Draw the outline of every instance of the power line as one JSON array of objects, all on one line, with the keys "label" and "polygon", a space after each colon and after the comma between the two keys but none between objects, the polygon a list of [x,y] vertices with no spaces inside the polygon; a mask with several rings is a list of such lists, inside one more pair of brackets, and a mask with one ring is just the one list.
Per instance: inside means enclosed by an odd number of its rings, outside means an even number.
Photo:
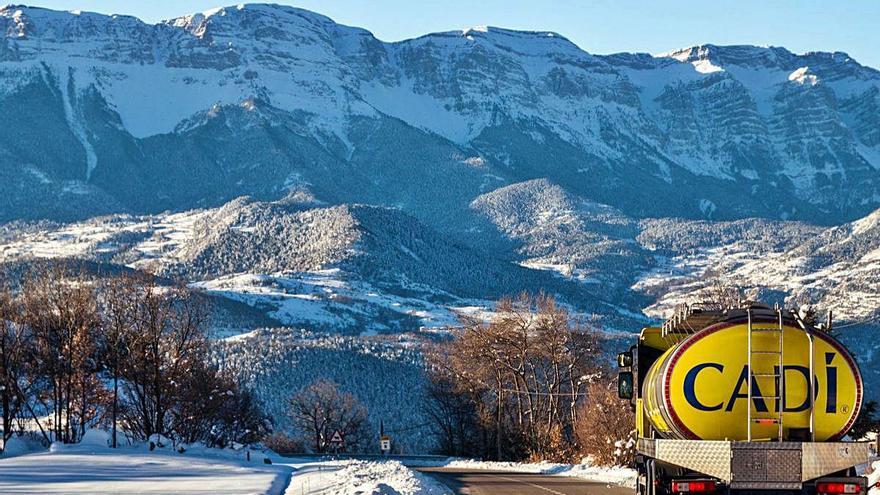
[{"label": "power line", "polygon": [[873,322],[880,320],[880,314],[876,314],[876,315],[866,318],[862,320],[849,323],[832,327],[834,329],[842,329],[865,324]]}]

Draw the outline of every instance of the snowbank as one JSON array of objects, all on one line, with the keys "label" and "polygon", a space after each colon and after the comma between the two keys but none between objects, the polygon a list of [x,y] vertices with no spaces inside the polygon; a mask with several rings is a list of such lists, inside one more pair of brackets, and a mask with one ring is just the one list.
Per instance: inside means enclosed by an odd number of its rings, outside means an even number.
[{"label": "snowbank", "polygon": [[0,493],[13,493],[68,494],[72,495],[100,493],[109,495],[173,493],[183,495],[209,493],[282,495],[289,482],[291,470],[288,466],[266,465],[259,459],[246,460],[244,452],[217,451],[211,454],[208,449],[196,449],[193,453],[161,449],[151,452],[142,445],[117,449],[106,448],[105,436],[95,433],[87,436],[85,444],[69,445],[52,444],[55,448],[47,452],[0,459]]},{"label": "snowbank", "polygon": [[871,495],[880,495],[880,488],[875,488],[880,480],[880,461],[876,461],[871,464],[871,468],[869,473],[867,474],[868,478],[869,491],[868,494]]},{"label": "snowbank", "polygon": [[111,442],[111,434],[106,431],[98,429],[89,429],[78,444],[82,446],[89,446],[95,448],[106,448],[110,446]]},{"label": "snowbank", "polygon": [[31,436],[26,435],[24,436],[14,436],[7,441],[4,450],[0,456],[0,460],[7,458],[38,452],[44,452],[46,449],[39,439]]},{"label": "snowbank", "polygon": [[399,462],[390,460],[381,462],[363,461],[347,461],[316,463],[301,466],[292,479],[287,494],[303,493],[343,495],[451,495],[449,489],[431,478],[408,468]]},{"label": "snowbank", "polygon": [[603,467],[591,465],[586,461],[580,464],[571,465],[545,462],[531,463],[496,462],[469,460],[456,460],[448,462],[445,467],[515,472],[577,477],[593,481],[609,483],[625,486],[634,486],[637,474],[634,469],[623,467]]}]

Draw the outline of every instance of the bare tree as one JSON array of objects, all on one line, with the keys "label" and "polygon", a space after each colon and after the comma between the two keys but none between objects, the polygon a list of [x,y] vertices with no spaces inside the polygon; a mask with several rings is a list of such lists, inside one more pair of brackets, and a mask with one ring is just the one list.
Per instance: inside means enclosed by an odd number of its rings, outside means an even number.
[{"label": "bare tree", "polygon": [[705,287],[698,292],[698,296],[702,302],[701,305],[706,309],[716,309],[721,310],[738,307],[748,299],[741,287],[734,285],[719,277],[714,279],[711,285]]},{"label": "bare tree", "polygon": [[[448,380],[452,385],[447,391],[466,397],[473,402],[475,414],[483,427],[491,430],[495,459],[532,456],[547,458],[560,455],[560,446],[570,442],[571,426],[577,416],[577,403],[585,396],[586,378],[595,374],[603,366],[597,333],[593,328],[581,324],[551,298],[542,295],[533,297],[524,294],[516,298],[499,301],[492,321],[464,320],[461,328],[454,331],[454,338],[440,349],[431,360],[434,379]],[[438,424],[440,430],[448,429],[448,425]]]},{"label": "bare tree", "polygon": [[93,285],[82,269],[72,273],[64,264],[56,263],[36,268],[29,273],[22,285],[21,319],[28,326],[34,341],[34,370],[47,381],[50,395],[48,407],[51,411],[51,422],[55,440],[68,443],[77,441],[77,435],[82,436],[88,424],[97,418],[101,384],[95,375],[95,338],[99,322]]},{"label": "bare tree", "polygon": [[[77,442],[84,436],[86,429],[108,419],[112,426],[112,444],[115,448],[119,429],[144,440],[158,434],[187,442],[199,440],[214,445],[257,442],[270,431],[270,425],[253,394],[239,386],[230,373],[223,373],[209,362],[209,343],[206,333],[208,310],[205,298],[183,286],[158,286],[154,277],[144,274],[114,276],[98,283],[82,271],[72,271],[63,264],[39,264],[23,275],[17,295],[6,285],[0,283],[0,406],[2,410],[2,446],[13,432],[13,420],[28,421],[40,429],[46,441]],[[112,390],[104,387],[105,380],[112,383]]]},{"label": "bare tree", "polygon": [[631,465],[635,451],[634,415],[629,404],[619,399],[615,380],[602,379],[591,384],[588,391],[590,397],[580,407],[581,411],[575,424],[575,435],[582,455],[593,457],[594,462],[601,465]]},{"label": "bare tree", "polygon": [[188,444],[198,440],[204,441],[208,446],[224,447],[233,443],[245,444],[257,442],[270,432],[271,426],[252,393],[238,385],[231,374],[221,372],[206,362],[189,369],[188,379],[183,382],[175,407],[172,411],[172,430],[177,438]]},{"label": "bare tree", "polygon": [[330,447],[330,441],[334,432],[339,431],[343,437],[346,449],[354,449],[361,445],[366,438],[366,427],[367,409],[350,393],[341,392],[335,383],[328,380],[320,379],[293,395],[290,400],[290,416],[295,427],[308,438],[315,452],[326,452]]},{"label": "bare tree", "polygon": [[0,285],[0,407],[2,411],[2,445],[0,445],[0,454],[5,450],[6,443],[11,437],[13,433],[13,419],[22,412],[24,396],[20,388],[27,372],[28,358],[31,351],[30,342],[25,333],[25,327],[13,321],[17,313],[16,304],[11,290],[4,280]]},{"label": "bare tree", "polygon": [[108,372],[113,383],[112,395],[110,400],[111,418],[111,446],[116,449],[119,412],[119,392],[120,378],[124,375],[134,338],[135,317],[138,304],[137,300],[139,279],[133,275],[122,275],[117,277],[112,277],[104,281],[101,294],[102,310],[101,341],[101,359],[104,369]]},{"label": "bare tree", "polygon": [[477,420],[477,414],[473,399],[457,390],[454,382],[436,369],[430,378],[428,389],[428,400],[426,406],[426,412],[431,421],[435,435],[438,439],[440,450],[448,455],[459,456],[479,456],[479,442],[480,430]]},{"label": "bare tree", "polygon": [[205,361],[207,353],[207,338],[205,332],[208,316],[207,308],[204,299],[181,286],[173,287],[159,287],[152,278],[144,277],[137,283],[132,312],[134,320],[133,335],[128,348],[128,364],[122,368],[122,376],[129,405],[125,411],[127,423],[133,433],[145,439],[155,434],[168,435],[170,422],[169,412],[175,403],[190,372]]}]

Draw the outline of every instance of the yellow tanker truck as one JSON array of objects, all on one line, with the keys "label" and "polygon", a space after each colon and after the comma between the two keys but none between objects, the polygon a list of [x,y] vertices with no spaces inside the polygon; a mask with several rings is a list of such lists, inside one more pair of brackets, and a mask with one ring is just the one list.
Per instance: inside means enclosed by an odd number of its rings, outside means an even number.
[{"label": "yellow tanker truck", "polygon": [[871,454],[870,443],[842,440],[856,419],[862,402],[863,386],[858,366],[850,353],[830,334],[831,320],[816,326],[792,311],[748,302],[726,310],[719,305],[681,305],[661,327],[643,328],[637,344],[618,356],[620,397],[630,400],[635,412],[638,437],[636,462],[639,474],[637,492],[644,495],[660,495],[684,493],[789,494],[867,494],[867,480],[856,473],[857,466],[867,463]]}]

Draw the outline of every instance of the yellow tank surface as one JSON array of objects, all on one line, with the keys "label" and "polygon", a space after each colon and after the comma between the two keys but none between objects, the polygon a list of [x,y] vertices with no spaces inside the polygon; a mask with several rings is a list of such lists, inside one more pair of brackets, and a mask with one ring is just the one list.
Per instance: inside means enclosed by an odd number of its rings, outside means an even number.
[{"label": "yellow tank surface", "polygon": [[[642,384],[642,405],[646,419],[663,438],[718,440],[748,440],[750,424],[752,440],[779,439],[779,412],[782,407],[783,440],[791,438],[796,429],[801,434],[809,431],[812,413],[815,441],[835,440],[845,435],[858,415],[862,399],[862,382],[857,365],[848,351],[826,332],[813,332],[813,373],[815,401],[811,409],[808,377],[810,368],[810,343],[808,333],[795,325],[785,324],[782,342],[782,370],[779,370],[779,322],[752,322],[751,349],[749,353],[749,329],[747,321],[717,323],[688,336],[668,349],[649,369]],[[751,379],[752,407],[748,409],[748,383]]]}]

